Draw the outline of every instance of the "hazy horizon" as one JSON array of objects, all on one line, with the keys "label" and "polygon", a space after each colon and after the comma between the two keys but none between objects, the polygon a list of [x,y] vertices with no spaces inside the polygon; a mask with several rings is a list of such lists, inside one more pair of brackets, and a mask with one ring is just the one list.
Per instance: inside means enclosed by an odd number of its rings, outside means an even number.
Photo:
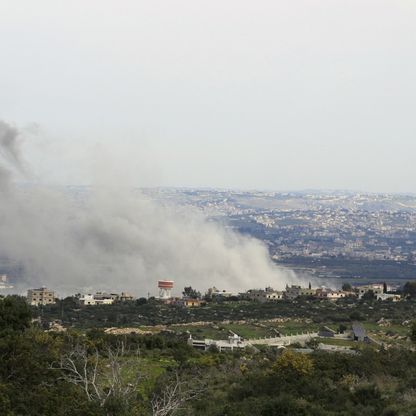
[{"label": "hazy horizon", "polygon": [[[332,188],[334,189],[317,188],[303,189],[305,188],[293,189],[262,188],[260,187],[253,188],[235,187],[193,186],[157,185],[152,186],[133,186],[131,190],[161,189],[184,190],[206,190],[240,192],[268,192],[285,194],[283,193],[296,193],[300,194],[311,193],[321,194],[334,193],[356,194],[379,195],[406,196],[416,196],[416,192],[395,192],[371,191],[364,189],[352,189]],[[44,180],[40,183],[44,186],[57,187],[93,188],[96,186],[93,183],[89,184],[65,183],[59,184],[49,183]],[[40,182],[26,181],[19,181],[21,180],[15,182],[17,186],[27,186],[38,185]]]}]

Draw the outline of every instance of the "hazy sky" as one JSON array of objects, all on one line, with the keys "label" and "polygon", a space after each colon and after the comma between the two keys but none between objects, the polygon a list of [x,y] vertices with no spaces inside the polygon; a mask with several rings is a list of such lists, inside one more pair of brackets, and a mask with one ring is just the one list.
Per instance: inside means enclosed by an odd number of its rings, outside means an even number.
[{"label": "hazy sky", "polygon": [[377,191],[416,192],[416,6],[415,0],[286,0],[256,1],[234,0],[147,0],[90,0],[86,1],[0,0],[0,118],[25,129],[24,145],[39,178],[58,183],[88,183],[94,180],[95,165],[121,167],[119,180],[137,185],[192,186],[287,189],[322,188],[344,188]]}]

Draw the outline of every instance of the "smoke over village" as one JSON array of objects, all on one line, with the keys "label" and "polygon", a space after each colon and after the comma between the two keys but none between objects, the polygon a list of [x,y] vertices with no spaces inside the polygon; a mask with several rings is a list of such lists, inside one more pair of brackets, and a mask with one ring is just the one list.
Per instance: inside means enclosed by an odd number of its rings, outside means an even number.
[{"label": "smoke over village", "polygon": [[96,289],[115,290],[127,290],[140,295],[155,292],[157,279],[173,279],[179,286],[192,285],[205,289],[213,285],[223,288],[237,290],[260,285],[272,285],[280,289],[287,283],[296,280],[295,273],[273,266],[265,245],[255,239],[243,236],[211,221],[195,210],[159,204],[139,192],[102,180],[78,198],[66,189],[57,189],[35,180],[36,176],[30,169],[30,162],[24,159],[24,135],[14,126],[4,121],[0,123],[0,189],[1,195],[0,216],[0,257],[19,265],[20,275],[15,278],[15,285],[22,288],[41,285],[53,287],[64,294]]}]

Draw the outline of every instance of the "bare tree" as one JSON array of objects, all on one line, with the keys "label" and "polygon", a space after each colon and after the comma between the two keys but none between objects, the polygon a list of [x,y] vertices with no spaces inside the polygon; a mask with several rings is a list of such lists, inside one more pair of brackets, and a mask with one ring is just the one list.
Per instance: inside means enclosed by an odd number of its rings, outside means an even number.
[{"label": "bare tree", "polygon": [[173,380],[165,386],[159,394],[154,394],[151,402],[152,412],[153,416],[171,416],[181,409],[183,409],[186,403],[200,396],[206,389],[206,387],[200,379],[195,377],[189,380],[181,380],[177,371]]},{"label": "bare tree", "polygon": [[[70,352],[61,356],[60,361],[52,364],[51,368],[62,371],[61,379],[78,386],[82,388],[89,401],[99,402],[100,406],[104,406],[110,398],[117,398],[127,403],[131,397],[135,394],[142,378],[139,373],[134,371],[138,363],[138,356],[127,353],[124,342],[120,342],[116,347],[108,347],[105,355],[100,355],[96,347],[90,355],[86,346],[79,343],[74,346]],[[131,371],[133,368],[133,372],[130,377],[126,377],[126,371],[127,367]]]}]

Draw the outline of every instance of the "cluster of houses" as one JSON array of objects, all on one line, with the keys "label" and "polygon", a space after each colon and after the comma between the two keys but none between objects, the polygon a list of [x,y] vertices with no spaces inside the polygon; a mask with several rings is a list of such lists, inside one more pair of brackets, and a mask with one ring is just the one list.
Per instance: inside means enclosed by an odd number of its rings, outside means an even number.
[{"label": "cluster of houses", "polygon": [[[132,295],[126,292],[120,293],[122,294],[102,292],[97,292],[94,294],[77,294],[75,296],[80,306],[97,305],[110,305],[115,302],[124,301],[130,301],[135,299]],[[55,292],[45,287],[35,289],[29,289],[27,292],[27,301],[31,306],[47,305],[56,303],[57,296]]]},{"label": "cluster of houses", "polygon": [[191,297],[184,295],[182,298],[174,297],[163,299],[165,303],[173,304],[188,307],[195,307],[204,306],[209,301],[243,300],[263,303],[268,302],[278,302],[284,300],[294,300],[300,297],[306,297],[332,301],[348,297],[353,298],[361,299],[367,295],[378,300],[388,300],[397,301],[401,300],[400,294],[396,292],[394,288],[390,287],[384,284],[372,284],[349,287],[348,290],[334,290],[326,287],[312,288],[310,283],[308,287],[303,287],[299,285],[286,285],[285,290],[281,291],[276,290],[271,287],[267,287],[264,289],[251,289],[245,292],[238,294],[223,290],[219,290],[215,287],[208,289],[205,296]]},{"label": "cluster of houses", "polygon": [[263,289],[253,289],[241,294],[240,297],[250,300],[262,302],[276,302],[284,299],[293,300],[299,297],[313,297],[318,299],[333,300],[333,301],[347,297],[355,297],[361,299],[367,294],[371,294],[378,300],[386,300],[399,301],[402,297],[393,291],[393,288],[389,287],[385,284],[367,284],[369,285],[364,285],[352,287],[348,290],[335,290],[325,287],[323,287],[312,289],[310,285],[306,288],[296,285],[286,285],[286,289],[283,291],[277,291],[270,287]]},{"label": "cluster of houses", "polygon": [[[399,301],[401,296],[385,284],[371,284],[352,287],[347,290],[335,290],[325,287],[313,289],[309,283],[309,287],[304,287],[297,285],[286,285],[285,290],[281,291],[276,290],[271,287],[267,287],[264,289],[252,289],[243,293],[235,294],[229,291],[224,290],[220,290],[214,287],[208,289],[204,296],[200,296],[199,291],[197,296],[188,296],[184,293],[182,297],[171,297],[159,299],[164,302],[189,308],[203,306],[209,301],[238,300],[245,300],[254,301],[262,303],[269,302],[277,302],[283,300],[293,300],[300,297],[307,297],[333,301],[348,297],[354,297],[360,299],[369,294],[378,300],[386,300]],[[94,294],[77,294],[75,297],[81,306],[106,305],[110,305],[116,302],[132,301],[136,298],[127,292],[117,293],[97,292]],[[30,289],[27,293],[27,299],[28,303],[35,306],[53,304],[56,300],[56,296],[55,292],[44,287],[37,289]]]},{"label": "cluster of houses", "polygon": [[269,302],[278,302],[282,300],[293,300],[300,297],[307,297],[333,301],[348,297],[354,297],[360,299],[367,295],[375,298],[378,300],[388,300],[397,301],[401,300],[400,294],[385,284],[371,284],[352,287],[347,290],[334,290],[326,287],[312,288],[310,283],[308,287],[303,287],[299,285],[286,285],[285,290],[281,291],[276,290],[271,287],[267,287],[264,289],[251,289],[245,292],[237,294],[227,291],[221,291],[214,287],[209,289],[204,298],[190,298],[185,296],[181,298],[170,298],[169,303],[179,304],[186,307],[195,307],[204,305],[207,300],[219,301],[232,299],[237,300],[245,300],[254,301],[262,303]]},{"label": "cluster of houses", "polygon": [[80,306],[97,305],[110,305],[114,303],[114,302],[118,302],[131,301],[135,299],[132,295],[127,292],[122,292],[121,294],[113,293],[101,292],[97,292],[94,294],[84,294],[80,295],[80,294],[76,295]]}]

